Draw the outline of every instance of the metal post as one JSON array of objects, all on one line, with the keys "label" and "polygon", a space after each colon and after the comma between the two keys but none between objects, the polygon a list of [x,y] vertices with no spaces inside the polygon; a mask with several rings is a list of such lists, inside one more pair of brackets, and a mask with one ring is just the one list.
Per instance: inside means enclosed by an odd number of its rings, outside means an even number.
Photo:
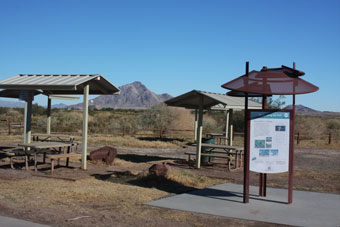
[{"label": "metal post", "polygon": [[226,110],[225,112],[226,116],[225,131],[225,145],[227,145],[230,143],[227,141],[230,141],[230,133],[229,129],[230,121],[229,123],[230,118],[230,114],[229,110]]},{"label": "metal post", "polygon": [[[260,173],[259,178],[259,196],[264,196],[265,198],[266,194],[266,185],[267,187],[266,183],[267,175],[266,173]],[[262,100],[262,109],[264,110],[268,108],[267,101],[267,96],[263,95]]]},{"label": "metal post", "polygon": [[196,108],[195,110],[195,115],[194,130],[194,141],[197,142],[197,134],[198,126],[197,128],[198,124],[197,119],[198,115],[197,117],[198,112]]},{"label": "metal post", "polygon": [[231,123],[230,128],[230,139],[229,146],[232,146],[233,145],[233,141],[234,135],[233,125]]},{"label": "metal post", "polygon": [[27,119],[28,113],[27,115],[28,106],[28,102],[26,99],[24,106],[24,143],[27,143]]},{"label": "metal post", "polygon": [[84,87],[84,91],[83,108],[83,120],[82,139],[82,169],[85,170],[87,169],[87,145],[88,127],[88,102],[89,90],[89,86],[88,84]]},{"label": "metal post", "polygon": [[232,121],[233,117],[233,109],[230,109],[229,112],[230,112],[229,115],[229,144],[227,145],[232,146],[233,144],[233,132],[234,134]]},{"label": "metal post", "polygon": [[197,145],[196,152],[196,167],[199,168],[200,168],[201,160],[201,145],[202,141],[203,121],[203,98],[205,98],[201,95],[200,94],[199,101],[199,108],[198,125],[198,131],[196,141]]},{"label": "metal post", "polygon": [[[292,131],[290,140],[289,159],[289,170],[288,189],[288,204],[291,204],[293,199],[293,180],[294,162],[294,149],[295,143],[294,145],[295,126],[295,85],[294,88],[293,100],[292,107],[292,118],[290,126],[292,127]],[[293,62],[293,69],[295,69],[295,62]]]},{"label": "metal post", "polygon": [[244,122],[245,120],[244,127],[244,176],[243,195],[243,202],[245,203],[249,203],[249,159],[248,140],[248,121],[247,117],[248,111],[248,93],[246,93],[245,96],[245,113]]},{"label": "metal post", "polygon": [[289,170],[288,189],[288,204],[291,204],[293,199],[292,200],[293,194],[293,183],[294,159],[294,143],[295,125],[295,94],[293,94],[293,102],[292,121],[290,125],[291,125],[292,129],[291,141],[289,153]]},{"label": "metal post", "polygon": [[[244,121],[244,173],[243,192],[243,202],[245,203],[249,203],[249,159],[248,140],[248,120],[247,116],[248,112],[248,93],[245,93],[245,102]],[[249,69],[249,62],[246,62],[246,77],[248,77]]]},{"label": "metal post", "polygon": [[[30,143],[31,141],[31,125],[32,109],[32,105],[33,97],[31,92],[29,92],[28,97],[26,102],[27,106],[27,107],[25,115],[25,143]],[[25,106],[26,108],[26,105]]]},{"label": "metal post", "polygon": [[51,134],[51,101],[50,97],[48,97],[47,112],[47,128],[46,132],[47,134]]}]

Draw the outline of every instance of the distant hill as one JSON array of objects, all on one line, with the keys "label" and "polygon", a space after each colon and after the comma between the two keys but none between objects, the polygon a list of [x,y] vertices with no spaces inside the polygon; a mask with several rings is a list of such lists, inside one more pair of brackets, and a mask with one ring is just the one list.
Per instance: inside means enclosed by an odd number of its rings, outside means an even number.
[{"label": "distant hill", "polygon": [[[295,105],[295,110],[297,115],[315,116],[328,117],[340,117],[340,112],[322,111],[318,111],[308,107],[301,105]],[[289,105],[284,108],[285,109],[292,109],[292,105]]]},{"label": "distant hill", "polygon": [[[144,109],[164,102],[172,97],[171,95],[164,93],[159,95],[151,91],[144,85],[141,82],[137,81],[132,83],[121,86],[120,89],[121,90],[119,95],[103,95],[99,96],[94,99],[90,100],[90,106],[98,109],[107,108],[111,108],[134,109]],[[82,108],[82,103],[75,105],[69,107],[75,108]]]},{"label": "distant hill", "polygon": [[[0,107],[18,108],[24,108],[24,102],[14,101],[10,101],[0,100]],[[17,100],[16,98],[15,100]]]},{"label": "distant hill", "polygon": [[55,104],[50,107],[58,109],[60,109],[69,107],[65,104],[61,103],[57,104]]}]

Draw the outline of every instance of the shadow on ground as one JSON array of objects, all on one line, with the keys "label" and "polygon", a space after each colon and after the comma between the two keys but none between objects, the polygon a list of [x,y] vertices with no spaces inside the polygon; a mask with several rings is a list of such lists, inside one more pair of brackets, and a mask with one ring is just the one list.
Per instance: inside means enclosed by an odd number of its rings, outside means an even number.
[{"label": "shadow on ground", "polygon": [[123,160],[136,163],[142,163],[154,161],[172,160],[177,160],[176,158],[153,156],[144,155],[130,154],[118,154],[116,157],[122,160]]},{"label": "shadow on ground", "polygon": [[130,171],[121,172],[113,171],[107,174],[92,174],[97,179],[102,180],[108,182],[123,184],[128,185],[132,185],[147,188],[153,188],[164,191],[170,193],[179,194],[192,191],[197,189],[193,187],[189,187],[182,184],[178,182],[168,179],[164,177],[158,177],[149,175],[145,175],[141,174],[137,175],[132,174]]},{"label": "shadow on ground", "polygon": [[186,141],[184,139],[176,138],[167,138],[161,137],[163,138],[159,137],[138,137],[139,140],[146,141],[153,141],[168,142],[172,142],[176,141],[178,142],[182,142]]}]

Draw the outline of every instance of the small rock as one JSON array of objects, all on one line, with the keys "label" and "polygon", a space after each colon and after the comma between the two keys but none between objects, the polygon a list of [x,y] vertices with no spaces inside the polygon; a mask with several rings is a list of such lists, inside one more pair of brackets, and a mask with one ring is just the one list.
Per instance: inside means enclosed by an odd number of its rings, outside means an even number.
[{"label": "small rock", "polygon": [[159,176],[166,177],[171,170],[171,168],[168,164],[164,163],[160,164],[156,164],[152,165],[149,169],[149,174],[154,176],[161,177]]}]

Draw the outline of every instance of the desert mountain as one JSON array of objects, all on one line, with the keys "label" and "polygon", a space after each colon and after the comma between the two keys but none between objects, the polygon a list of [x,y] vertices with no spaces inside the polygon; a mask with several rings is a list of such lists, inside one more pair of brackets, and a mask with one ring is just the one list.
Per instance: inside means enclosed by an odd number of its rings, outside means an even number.
[{"label": "desert mountain", "polygon": [[[113,108],[134,109],[142,109],[150,107],[161,103],[173,97],[167,93],[159,95],[151,91],[144,85],[138,81],[132,83],[121,86],[120,89],[121,90],[119,95],[102,95],[90,100],[90,105],[98,109],[105,108]],[[81,108],[83,104],[79,104],[73,107]]]},{"label": "desert mountain", "polygon": [[[297,115],[315,116],[331,117],[334,116],[340,116],[340,112],[321,111],[318,111],[308,107],[301,105],[297,105],[296,104],[295,109]],[[289,105],[284,108],[285,109],[292,109],[292,105]]]},{"label": "desert mountain", "polygon": [[23,108],[24,106],[24,102],[14,101],[10,101],[0,100],[0,105],[1,107],[16,108]]}]

